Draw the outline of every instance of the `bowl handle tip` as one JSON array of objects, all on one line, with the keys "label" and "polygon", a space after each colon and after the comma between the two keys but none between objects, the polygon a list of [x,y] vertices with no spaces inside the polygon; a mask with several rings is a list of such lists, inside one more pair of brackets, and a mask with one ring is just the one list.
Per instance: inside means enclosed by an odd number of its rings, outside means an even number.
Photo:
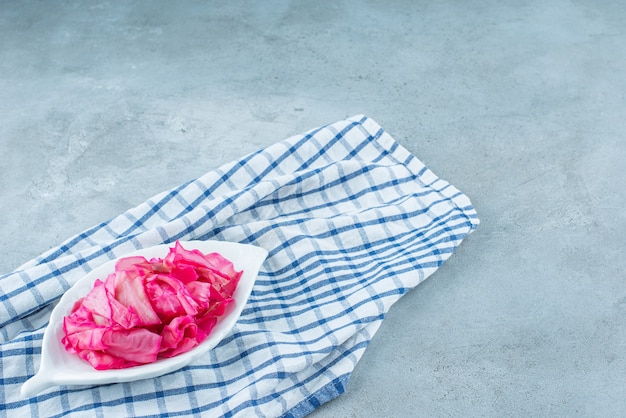
[{"label": "bowl handle tip", "polygon": [[36,395],[50,386],[50,382],[39,374],[32,377],[23,384],[20,390],[21,398],[28,398],[32,397]]}]

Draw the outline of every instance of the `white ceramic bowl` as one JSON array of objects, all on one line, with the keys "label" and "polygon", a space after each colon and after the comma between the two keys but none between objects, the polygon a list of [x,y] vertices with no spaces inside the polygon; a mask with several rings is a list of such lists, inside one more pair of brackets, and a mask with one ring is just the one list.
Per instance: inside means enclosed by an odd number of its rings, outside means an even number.
[{"label": "white ceramic bowl", "polygon": [[[82,278],[71,288],[66,291],[51,314],[50,321],[43,338],[40,368],[34,376],[23,384],[21,391],[22,397],[31,397],[48,388],[63,385],[94,385],[132,381],[160,376],[184,367],[216,346],[230,331],[235,324],[247,302],[259,270],[267,255],[266,249],[251,245],[219,241],[180,241],[181,245],[188,250],[196,249],[204,253],[217,252],[233,263],[236,270],[243,272],[233,296],[234,302],[218,320],[207,339],[191,350],[171,358],[159,360],[153,363],[123,369],[105,370],[97,370],[74,354],[68,353],[60,341],[64,335],[63,318],[70,313],[75,301],[84,296],[90,291],[96,279],[100,278],[104,280],[108,274],[114,272],[115,260],[110,261],[95,269]],[[127,254],[122,257],[140,255],[149,259],[155,257],[164,258],[173,244],[163,244]]]}]

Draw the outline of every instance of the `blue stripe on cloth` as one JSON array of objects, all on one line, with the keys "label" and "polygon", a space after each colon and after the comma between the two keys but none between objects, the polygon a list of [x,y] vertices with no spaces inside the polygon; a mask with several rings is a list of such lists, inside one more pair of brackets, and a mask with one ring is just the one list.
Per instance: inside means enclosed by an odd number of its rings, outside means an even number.
[{"label": "blue stripe on cloth", "polygon": [[[356,116],[283,140],[154,197],[108,221],[95,226],[71,238],[14,271],[0,277],[0,415],[33,416],[224,416],[267,416],[302,417],[345,391],[350,375],[392,304],[436,271],[480,221],[469,199],[452,185],[439,178],[377,124],[366,116]],[[259,245],[269,251],[245,310],[232,332],[204,358],[162,378],[92,387],[55,387],[31,399],[20,399],[19,386],[37,371],[43,332],[55,301],[83,275],[104,262],[138,249],[177,240],[215,239]]]}]

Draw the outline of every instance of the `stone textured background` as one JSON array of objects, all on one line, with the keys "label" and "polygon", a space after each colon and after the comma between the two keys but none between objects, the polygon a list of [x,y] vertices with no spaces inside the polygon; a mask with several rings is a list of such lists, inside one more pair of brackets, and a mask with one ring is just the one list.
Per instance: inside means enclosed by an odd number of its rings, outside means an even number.
[{"label": "stone textured background", "polygon": [[483,223],[438,272],[393,307],[352,377],[347,393],[313,413],[313,417],[488,416],[626,416],[626,258],[626,174],[626,33],[626,5],[618,1],[565,0],[517,2],[331,1],[198,2],[0,1],[0,214],[0,272],[7,272],[72,235],[128,209],[156,193],[179,184],[246,153],[317,126],[362,113],[371,117],[437,174],[470,196]]}]

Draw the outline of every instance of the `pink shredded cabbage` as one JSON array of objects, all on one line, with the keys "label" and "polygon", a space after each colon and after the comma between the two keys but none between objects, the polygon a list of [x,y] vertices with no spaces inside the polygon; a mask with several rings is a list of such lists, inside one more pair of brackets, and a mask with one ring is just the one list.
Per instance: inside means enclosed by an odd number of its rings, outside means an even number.
[{"label": "pink shredded cabbage", "polygon": [[190,350],[206,339],[215,325],[219,316],[224,314],[226,307],[233,302],[233,295],[242,273],[235,270],[232,263],[217,253],[204,254],[198,250],[185,250],[178,241],[165,257],[148,260],[140,256],[121,258],[116,263],[115,272],[107,276],[104,281],[97,279],[91,291],[74,305],[71,314],[64,318],[64,335],[62,342],[68,352],[76,354],[98,370],[116,369],[154,362],[158,359],[172,357]]}]

